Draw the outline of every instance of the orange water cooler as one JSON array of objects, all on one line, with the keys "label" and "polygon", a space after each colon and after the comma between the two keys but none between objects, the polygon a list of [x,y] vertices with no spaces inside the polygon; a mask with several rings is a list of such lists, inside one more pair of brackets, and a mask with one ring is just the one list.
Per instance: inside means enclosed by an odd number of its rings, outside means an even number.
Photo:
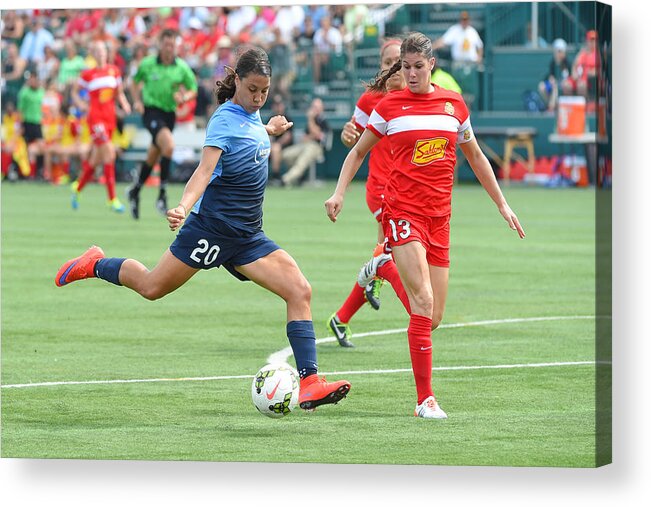
[{"label": "orange water cooler", "polygon": [[563,135],[580,135],[585,132],[586,122],[586,99],[582,96],[561,96],[558,100],[557,133]]}]

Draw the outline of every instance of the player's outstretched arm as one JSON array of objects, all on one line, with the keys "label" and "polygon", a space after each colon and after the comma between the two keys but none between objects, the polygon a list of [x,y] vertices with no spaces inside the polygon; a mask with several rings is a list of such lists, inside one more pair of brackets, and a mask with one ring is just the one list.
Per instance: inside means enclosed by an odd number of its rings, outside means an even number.
[{"label": "player's outstretched arm", "polygon": [[332,222],[335,222],[343,206],[344,195],[350,183],[356,174],[364,159],[373,146],[381,139],[366,128],[356,145],[351,149],[343,163],[335,191],[329,199],[325,201],[325,206],[327,215]]},{"label": "player's outstretched arm", "polygon": [[288,130],[293,126],[293,122],[288,122],[285,116],[280,115],[276,115],[269,119],[268,123],[265,125],[265,129],[269,135],[279,136]]},{"label": "player's outstretched arm", "polygon": [[516,215],[511,209],[504,196],[495,177],[493,170],[488,160],[482,151],[476,139],[470,141],[459,145],[479,181],[497,206],[502,215],[511,229],[516,230],[521,238],[525,238],[525,233]]},{"label": "player's outstretched arm", "polygon": [[167,218],[170,229],[174,231],[180,227],[187,216],[189,211],[204,192],[209,183],[213,172],[218,162],[222,152],[220,148],[205,146],[199,164],[185,186],[182,197],[178,206],[167,211]]}]

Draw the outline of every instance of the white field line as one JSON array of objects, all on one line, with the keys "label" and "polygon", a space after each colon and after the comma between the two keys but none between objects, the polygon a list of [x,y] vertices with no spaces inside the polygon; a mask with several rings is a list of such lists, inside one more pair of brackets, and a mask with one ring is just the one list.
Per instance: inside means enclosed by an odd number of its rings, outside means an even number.
[{"label": "white field line", "polygon": [[[1,389],[79,385],[95,385],[141,383],[168,382],[201,381],[230,380],[237,379],[252,379],[254,375],[224,375],[222,376],[169,378],[134,379],[95,380],[85,381],[64,381],[1,385]],[[432,371],[447,371],[493,369],[534,368],[568,366],[596,365],[595,361],[575,361],[573,362],[525,363],[517,364],[432,367]],[[561,316],[557,317],[542,317],[492,320],[440,325],[438,329],[488,325],[540,321],[561,320],[594,319],[594,316]],[[324,375],[339,375],[384,374],[412,372],[408,369],[396,369],[323,372]],[[268,356],[268,362],[286,362],[291,355],[291,346]],[[355,334],[354,338],[404,333],[406,328],[398,329],[377,331]],[[335,341],[335,337],[319,338],[316,343]]]},{"label": "white field line", "polygon": [[[531,322],[544,321],[576,320],[591,319],[595,316],[579,315],[573,316],[556,316],[542,317],[520,318],[502,319],[478,321],[463,323],[442,324],[436,329],[445,329],[467,327]],[[267,360],[268,363],[286,363],[292,354],[292,350],[289,346],[281,350],[270,355]],[[362,337],[388,335],[406,333],[408,328],[395,329],[353,334],[351,338],[357,339]],[[328,342],[333,342],[337,339],[333,336],[329,337],[317,339],[317,344]]]}]

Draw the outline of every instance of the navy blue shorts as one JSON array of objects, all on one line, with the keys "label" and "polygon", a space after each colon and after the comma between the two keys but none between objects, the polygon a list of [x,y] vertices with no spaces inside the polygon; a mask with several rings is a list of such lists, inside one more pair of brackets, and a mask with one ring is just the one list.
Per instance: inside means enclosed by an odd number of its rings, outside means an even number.
[{"label": "navy blue shorts", "polygon": [[207,269],[223,266],[234,276],[240,280],[247,281],[247,277],[235,270],[235,266],[247,265],[281,248],[261,231],[249,236],[245,236],[230,228],[221,221],[201,216],[195,213],[190,213],[170,248],[171,253],[182,262],[193,268],[200,269]]}]

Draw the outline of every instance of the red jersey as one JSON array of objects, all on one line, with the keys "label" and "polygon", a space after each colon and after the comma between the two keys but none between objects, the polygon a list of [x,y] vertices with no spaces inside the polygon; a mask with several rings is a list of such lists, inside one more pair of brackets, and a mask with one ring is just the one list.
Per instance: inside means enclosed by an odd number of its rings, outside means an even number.
[{"label": "red jersey", "polygon": [[109,64],[104,67],[100,68],[87,69],[80,74],[79,81],[79,85],[88,90],[90,101],[88,115],[88,124],[103,123],[110,127],[114,127],[116,122],[115,101],[118,86],[121,85],[121,77],[119,69],[114,65]]},{"label": "red jersey", "polygon": [[456,144],[470,141],[474,137],[470,122],[468,109],[460,94],[435,86],[432,92],[425,94],[414,94],[408,88],[388,94],[377,105],[371,115],[367,126],[376,136],[388,138],[393,156],[393,166],[385,192],[385,201],[392,207],[416,214],[435,217],[448,215],[451,211],[451,199],[456,159]]},{"label": "red jersey", "polygon": [[[371,151],[369,157],[369,170],[366,185],[366,191],[375,194],[383,192],[388,180],[389,175],[392,165],[392,156],[388,138],[382,138],[374,147]],[[367,91],[358,99],[353,116],[356,127],[360,130],[364,130],[367,126],[369,118],[374,108],[385,95],[384,93]]]}]

